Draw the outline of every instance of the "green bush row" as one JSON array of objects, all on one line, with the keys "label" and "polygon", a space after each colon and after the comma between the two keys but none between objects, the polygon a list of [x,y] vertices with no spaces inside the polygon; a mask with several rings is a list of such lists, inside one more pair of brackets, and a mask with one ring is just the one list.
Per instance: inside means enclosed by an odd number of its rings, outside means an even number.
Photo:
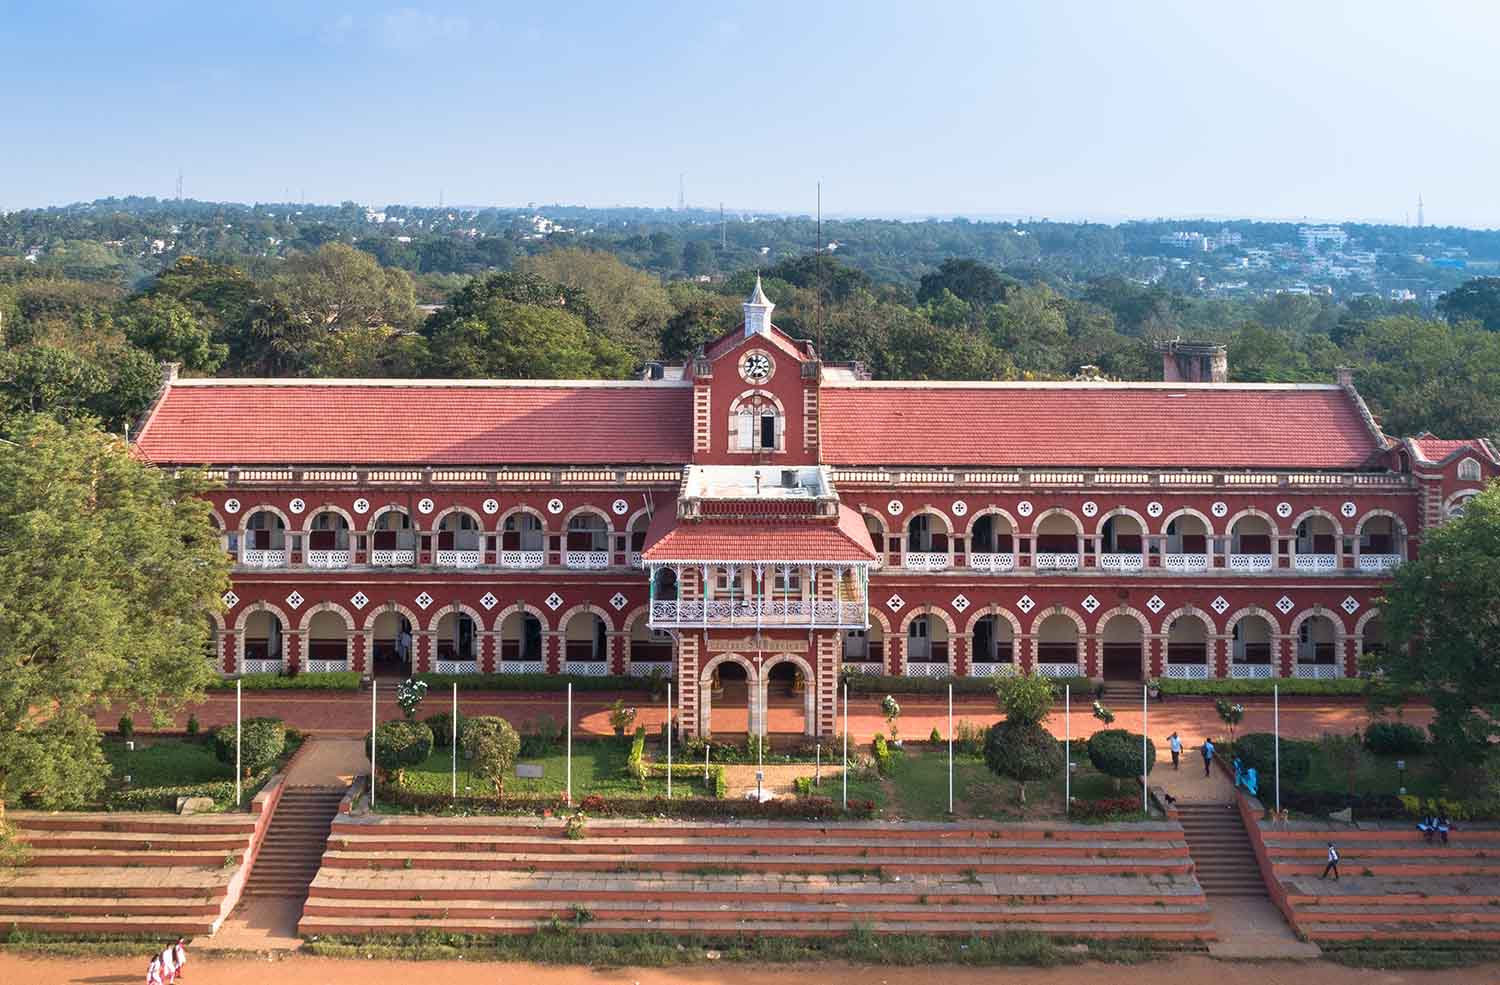
[{"label": "green bush row", "polygon": [[[685,783],[691,785],[702,785],[708,795],[716,799],[723,799],[727,794],[727,783],[724,767],[712,764],[708,769],[708,781],[704,783],[704,769],[703,764],[675,763],[669,768],[674,783]],[[665,780],[669,771],[666,763],[654,763],[647,766],[647,776],[652,779]]]},{"label": "green bush row", "polygon": [[[997,678],[989,677],[971,677],[915,678],[901,676],[846,673],[843,677],[850,695],[874,694],[879,695],[947,695],[950,683],[955,695],[994,694]],[[1093,688],[1093,682],[1085,677],[1053,678],[1055,692],[1061,696],[1064,685],[1071,685],[1076,694]]]},{"label": "green bush row", "polygon": [[1271,696],[1275,687],[1281,695],[1306,695],[1315,696],[1338,695],[1359,695],[1364,693],[1368,681],[1356,678],[1322,680],[1295,678],[1275,679],[1221,679],[1199,680],[1163,679],[1159,681],[1162,693],[1170,695],[1258,695]]},{"label": "green bush row", "polygon": [[[233,779],[185,785],[133,788],[114,792],[106,798],[105,809],[112,811],[176,811],[177,797],[211,797],[219,807],[227,807],[233,804],[235,787]],[[275,766],[268,766],[251,773],[241,785],[248,801],[254,793],[274,772]]]},{"label": "green bush row", "polygon": [[301,672],[294,675],[270,673],[255,673],[242,675],[238,678],[217,678],[208,685],[208,690],[224,690],[233,691],[237,679],[244,691],[289,690],[359,690],[362,675],[357,672]]},{"label": "green bush row", "polygon": [[456,683],[460,691],[513,691],[543,693],[556,693],[565,690],[567,684],[572,683],[575,691],[591,692],[629,691],[650,692],[655,684],[651,678],[622,675],[596,677],[564,674],[533,673],[523,674],[466,674],[458,675],[430,673],[416,674],[416,679],[428,683],[430,694],[433,689],[449,690]]}]

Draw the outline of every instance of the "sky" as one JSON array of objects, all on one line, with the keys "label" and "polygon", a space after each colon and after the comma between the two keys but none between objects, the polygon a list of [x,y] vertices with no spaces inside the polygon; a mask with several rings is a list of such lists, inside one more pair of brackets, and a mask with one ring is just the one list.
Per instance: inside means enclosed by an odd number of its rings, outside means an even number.
[{"label": "sky", "polygon": [[682,177],[689,205],[811,213],[819,180],[825,215],[970,215],[1083,220],[1196,216],[1413,222],[1420,193],[1428,224],[1500,227],[1500,3],[1389,0],[1223,3],[1194,0],[810,2],[599,2],[395,4],[282,0],[192,2],[0,0],[0,210],[131,194],[171,196],[180,169],[186,197],[215,200],[494,205],[675,206]]}]

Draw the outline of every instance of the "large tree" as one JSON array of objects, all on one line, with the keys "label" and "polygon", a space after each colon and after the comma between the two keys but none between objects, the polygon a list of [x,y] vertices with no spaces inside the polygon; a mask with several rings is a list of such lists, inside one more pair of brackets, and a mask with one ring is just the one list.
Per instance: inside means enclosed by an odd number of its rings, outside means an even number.
[{"label": "large tree", "polygon": [[1469,320],[1476,321],[1487,330],[1500,332],[1500,277],[1482,277],[1473,279],[1442,295],[1437,302],[1438,310],[1451,322],[1456,323]]},{"label": "large tree", "polygon": [[204,653],[210,630],[209,614],[227,586],[228,564],[196,480],[160,472],[139,461],[122,442],[86,423],[63,424],[43,416],[15,417],[0,444],[0,739],[0,808],[18,801],[48,808],[85,805],[99,795],[107,774],[93,717],[98,710],[117,701],[159,717],[200,695],[213,670]]},{"label": "large tree", "polygon": [[607,379],[624,377],[631,367],[632,358],[621,348],[587,327],[581,320],[558,308],[494,300],[472,315],[456,321],[446,321],[429,337],[432,375],[464,378],[539,379]]},{"label": "large tree", "polygon": [[658,356],[658,342],[662,329],[672,312],[667,293],[656,278],[627,266],[612,254],[594,250],[571,248],[557,250],[518,260],[516,266],[521,271],[546,281],[581,291],[600,318],[597,326],[609,340],[632,354],[637,362]]},{"label": "large tree", "polygon": [[1387,704],[1418,695],[1430,699],[1436,712],[1431,731],[1450,765],[1480,762],[1500,735],[1500,485],[1495,485],[1469,501],[1462,515],[1425,534],[1419,559],[1398,567],[1381,609],[1388,643],[1378,655],[1376,665],[1385,674],[1378,698]]},{"label": "large tree", "polygon": [[316,252],[295,255],[288,260],[286,271],[274,278],[274,295],[295,320],[313,328],[335,330],[354,327],[379,327],[412,328],[418,320],[412,279],[404,270],[382,267],[373,256],[342,243],[333,242],[322,245]]}]

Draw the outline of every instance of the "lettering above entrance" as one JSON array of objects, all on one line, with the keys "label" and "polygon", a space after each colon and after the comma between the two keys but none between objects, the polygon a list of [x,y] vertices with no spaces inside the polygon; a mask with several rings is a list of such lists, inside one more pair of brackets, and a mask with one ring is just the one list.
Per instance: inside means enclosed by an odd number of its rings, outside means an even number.
[{"label": "lettering above entrance", "polygon": [[722,639],[708,638],[705,648],[710,652],[777,652],[806,653],[809,644],[804,640],[783,640],[766,638],[761,636],[755,636],[737,639]]}]

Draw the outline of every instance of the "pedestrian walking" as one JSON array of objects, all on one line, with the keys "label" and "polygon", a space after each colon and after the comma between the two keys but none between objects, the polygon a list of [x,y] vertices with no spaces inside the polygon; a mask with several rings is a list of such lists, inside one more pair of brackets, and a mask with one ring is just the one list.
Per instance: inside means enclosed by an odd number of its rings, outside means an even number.
[{"label": "pedestrian walking", "polygon": [[1339,874],[1338,865],[1340,857],[1333,843],[1329,841],[1327,853],[1327,863],[1320,878],[1325,880],[1331,871],[1336,882],[1339,880]]},{"label": "pedestrian walking", "polygon": [[1174,731],[1169,737],[1169,746],[1174,770],[1180,770],[1180,757],[1182,750],[1182,744],[1177,732]]},{"label": "pedestrian walking", "polygon": [[161,956],[159,953],[153,955],[149,963],[146,978],[146,985],[164,985],[162,977]]},{"label": "pedestrian walking", "polygon": [[1202,754],[1205,772],[1205,777],[1210,777],[1213,757],[1215,750],[1214,746],[1210,738],[1205,738],[1202,747]]},{"label": "pedestrian walking", "polygon": [[179,937],[172,948],[174,956],[176,968],[176,977],[180,982],[184,977],[184,971],[187,958],[184,938]]},{"label": "pedestrian walking", "polygon": [[161,974],[163,985],[173,985],[176,979],[177,969],[174,948],[170,943],[160,954]]}]

